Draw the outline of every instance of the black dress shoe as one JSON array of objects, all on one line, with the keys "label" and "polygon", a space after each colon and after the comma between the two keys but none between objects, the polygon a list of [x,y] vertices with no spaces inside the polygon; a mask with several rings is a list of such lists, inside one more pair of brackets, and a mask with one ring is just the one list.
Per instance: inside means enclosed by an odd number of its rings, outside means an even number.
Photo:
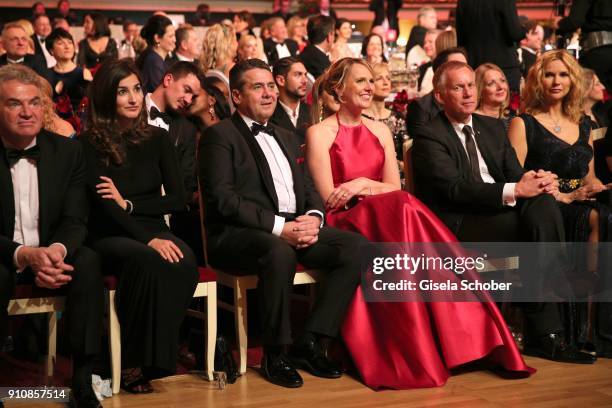
[{"label": "black dress shoe", "polygon": [[524,349],[524,354],[543,358],[555,361],[578,364],[593,364],[597,359],[597,357],[585,352],[579,351],[576,347],[568,345],[559,334],[552,333],[544,336],[540,336],[535,342],[526,342]]},{"label": "black dress shoe", "polygon": [[303,380],[299,373],[295,369],[287,360],[283,354],[274,355],[268,354],[264,354],[261,365],[261,372],[264,377],[265,378],[272,383],[277,385],[289,388],[297,388],[303,386]]},{"label": "black dress shoe", "polygon": [[312,336],[307,336],[299,342],[292,349],[290,355],[288,356],[289,360],[295,367],[303,369],[313,375],[318,377],[334,379],[342,376],[342,369],[335,363],[327,358],[322,350],[319,342]]},{"label": "black dress shoe", "polygon": [[73,390],[71,394],[69,402],[67,407],[74,408],[103,408],[102,405],[98,400],[95,394],[91,388],[87,389],[88,388],[84,387],[77,390]]}]

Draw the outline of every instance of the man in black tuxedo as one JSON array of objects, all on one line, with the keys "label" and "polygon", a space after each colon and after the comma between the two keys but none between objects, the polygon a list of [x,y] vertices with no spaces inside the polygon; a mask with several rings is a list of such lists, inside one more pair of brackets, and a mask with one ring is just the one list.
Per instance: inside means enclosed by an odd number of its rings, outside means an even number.
[{"label": "man in black tuxedo", "polygon": [[202,246],[200,229],[197,190],[196,155],[196,127],[186,116],[193,102],[201,92],[200,71],[195,64],[185,61],[179,61],[170,66],[166,72],[160,84],[153,92],[145,96],[145,101],[149,124],[167,130],[174,146],[183,178],[185,190],[188,195],[189,208],[186,212],[173,214],[170,220],[171,230],[191,247],[197,255],[198,261],[203,262]]},{"label": "man in black tuxedo", "polygon": [[520,83],[520,73],[518,57],[516,52],[519,41],[525,37],[525,31],[518,18],[516,6],[516,0],[458,0],[456,11],[456,19],[457,41],[458,45],[465,48],[468,53],[468,63],[475,68],[482,64],[487,62],[496,64],[504,71],[511,91],[518,94]]},{"label": "man in black tuxedo", "polygon": [[202,46],[197,34],[192,26],[185,26],[176,30],[176,47],[172,55],[166,58],[166,62],[170,65],[179,61],[183,61],[194,62],[199,57]]},{"label": "man in black tuxedo", "polygon": [[51,32],[52,29],[49,17],[43,14],[44,15],[38,15],[33,21],[34,34],[31,37],[34,43],[35,54],[45,59],[47,68],[52,68],[56,63],[55,58],[50,54],[45,45],[45,41]]},{"label": "man in black tuxedo", "polygon": [[311,123],[308,106],[300,101],[305,97],[307,89],[307,73],[306,69],[300,60],[295,57],[287,57],[277,61],[273,68],[273,75],[279,92],[277,104],[275,111],[270,120],[270,122],[287,130],[295,134],[298,138],[300,146],[305,143],[305,130]]},{"label": "man in black tuxedo", "polygon": [[100,407],[91,387],[92,363],[100,347],[103,304],[103,286],[98,257],[94,252],[82,246],[87,234],[86,223],[88,208],[85,187],[85,163],[80,144],[42,129],[43,116],[41,94],[35,72],[21,65],[11,65],[0,68],[0,339],[7,326],[7,307],[16,283],[32,283],[39,287],[62,292],[67,295],[66,318],[68,325],[68,339],[73,358],[73,405],[80,407]]},{"label": "man in black tuxedo", "polygon": [[[436,101],[433,91],[420,98],[418,98],[411,102],[407,109],[406,124],[408,135],[413,138],[419,137],[422,133],[427,132],[430,121],[442,111],[442,106]],[[432,64],[432,68],[434,72],[444,63],[448,61],[456,61],[467,62],[467,57],[464,49],[456,47],[444,50],[437,55]]]},{"label": "man in black tuxedo", "polygon": [[2,41],[7,53],[0,57],[0,66],[11,64],[22,64],[34,70],[39,75],[48,80],[50,75],[45,59],[38,55],[32,55],[27,53],[28,49],[28,36],[24,29],[17,23],[7,23],[2,30]]},{"label": "man in black tuxedo", "polygon": [[[473,69],[463,62],[449,61],[441,66],[434,75],[434,96],[444,109],[430,124],[428,132],[415,139],[413,158],[417,196],[433,210],[461,241],[476,242],[498,241],[503,242],[525,241],[546,242],[560,242],[564,240],[564,228],[560,211],[552,195],[558,187],[554,175],[541,170],[525,172],[520,165],[500,120],[474,114],[477,103],[475,77]],[[527,326],[525,353],[564,362],[591,363],[596,359],[586,353],[582,353],[562,340],[563,329],[556,304],[549,303],[540,305],[527,304],[524,310]]]},{"label": "man in black tuxedo", "polygon": [[270,19],[270,38],[264,39],[264,50],[269,64],[272,66],[281,58],[297,55],[299,46],[296,41],[288,38],[288,34],[285,22],[282,17],[277,16]]},{"label": "man in black tuxedo", "polygon": [[[314,187],[305,165],[295,135],[268,122],[276,106],[276,85],[268,66],[262,60],[252,59],[237,63],[230,72],[230,87],[237,110],[233,116],[207,129],[200,141],[199,175],[205,208],[209,260],[214,267],[251,270],[259,275],[257,292],[264,347],[262,374],[272,383],[291,388],[302,386],[303,380],[294,367],[304,368],[314,375],[327,378],[341,377],[341,370],[323,354],[320,341],[337,336],[348,304],[359,281],[360,260],[356,255],[366,240],[359,235],[322,226],[324,218],[323,202]],[[305,333],[298,339],[291,355],[287,357],[282,348],[292,343],[289,306],[289,295],[298,262],[307,267],[327,269],[328,274],[305,326]]]},{"label": "man in black tuxedo", "polygon": [[375,17],[372,26],[384,25],[385,20],[387,20],[388,28],[396,31],[399,37],[398,12],[402,5],[403,0],[371,0],[369,6],[369,10],[374,11]]},{"label": "man in black tuxedo", "polygon": [[335,24],[333,19],[328,16],[318,15],[308,19],[307,28],[309,43],[302,52],[299,57],[309,73],[316,79],[330,66],[329,53],[334,43],[335,35]]},{"label": "man in black tuxedo", "polygon": [[526,33],[525,39],[521,40],[519,49],[516,51],[519,57],[520,67],[522,77],[526,79],[529,70],[536,61],[541,52],[544,33],[543,27],[534,20],[528,20],[524,25]]}]

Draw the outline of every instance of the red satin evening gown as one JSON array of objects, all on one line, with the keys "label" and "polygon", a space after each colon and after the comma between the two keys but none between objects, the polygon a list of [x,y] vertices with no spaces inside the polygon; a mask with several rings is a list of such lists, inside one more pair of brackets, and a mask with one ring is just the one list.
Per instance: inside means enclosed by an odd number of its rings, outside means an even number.
[{"label": "red satin evening gown", "polygon": [[[342,329],[343,338],[356,367],[365,383],[373,389],[402,389],[440,386],[445,384],[451,369],[482,358],[519,376],[528,376],[536,371],[525,364],[500,312],[494,302],[366,302],[360,287],[350,304]],[[326,219],[327,225],[360,233],[373,242],[456,242],[456,237],[423,203],[403,190],[366,197],[351,208],[328,212]],[[384,150],[378,139],[364,124],[352,127],[340,125],[336,138],[329,151],[335,186],[359,177],[382,181]]]}]

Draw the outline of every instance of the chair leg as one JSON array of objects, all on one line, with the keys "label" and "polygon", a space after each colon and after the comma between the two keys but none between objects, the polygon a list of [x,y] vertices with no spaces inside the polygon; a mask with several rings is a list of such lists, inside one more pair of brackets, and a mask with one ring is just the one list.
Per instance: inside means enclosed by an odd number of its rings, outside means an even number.
[{"label": "chair leg", "polygon": [[246,290],[242,285],[239,279],[236,279],[235,283],[234,292],[235,325],[237,340],[237,344],[239,351],[239,369],[241,374],[246,373],[248,340],[247,337],[247,311]]},{"label": "chair leg", "polygon": [[213,376],[217,330],[217,286],[216,282],[209,282],[208,287],[206,301],[207,316],[206,323],[206,342],[205,346],[206,358],[206,372],[209,381],[213,381]]},{"label": "chair leg", "polygon": [[49,378],[53,377],[54,370],[54,366],[56,359],[57,333],[57,312],[52,312],[48,314],[48,344],[47,367],[47,375]]},{"label": "chair leg", "polygon": [[118,394],[120,390],[121,362],[121,341],[120,326],[116,312],[115,303],[115,291],[111,290],[109,293],[109,345],[111,357],[111,366],[112,380],[111,382],[113,394]]}]

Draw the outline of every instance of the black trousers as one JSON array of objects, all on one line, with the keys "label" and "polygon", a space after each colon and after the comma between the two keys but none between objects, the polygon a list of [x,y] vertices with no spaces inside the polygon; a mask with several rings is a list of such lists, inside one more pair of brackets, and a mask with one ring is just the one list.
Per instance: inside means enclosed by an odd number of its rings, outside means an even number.
[{"label": "black trousers", "polygon": [[[97,254],[88,248],[80,247],[71,258],[66,258],[66,262],[74,267],[74,271],[70,273],[72,280],[63,288],[57,290],[63,292],[67,297],[65,313],[65,317],[68,324],[68,337],[71,353],[75,356],[86,358],[91,357],[99,353],[101,336],[104,297],[102,276],[100,266],[100,260]],[[0,265],[0,333],[5,332],[7,325],[7,308],[16,283],[33,283],[34,279],[33,272],[29,268],[17,275],[13,267],[9,269],[6,265]]]},{"label": "black trousers", "polygon": [[580,57],[580,62],[583,66],[591,69],[595,71],[600,80],[608,90],[612,89],[612,45],[608,45],[606,46],[598,47],[588,51]]},{"label": "black trousers", "polygon": [[116,297],[117,314],[121,327],[122,357],[122,368],[152,367],[171,372],[175,372],[179,338],[179,329],[193,295],[198,279],[197,265],[194,254],[185,243],[167,231],[156,234],[158,238],[174,241],[185,257],[178,263],[171,263],[165,260],[152,248],[138,241],[124,237],[109,237],[98,240],[91,247],[101,255],[104,272],[118,276],[119,280]]},{"label": "black trousers", "polygon": [[257,291],[258,304],[263,340],[263,344],[267,346],[292,344],[290,318],[290,293],[298,262],[307,267],[324,269],[329,273],[320,286],[314,306],[304,328],[311,332],[331,337],[338,336],[346,309],[360,281],[360,257],[358,256],[360,247],[367,244],[366,239],[356,233],[342,231],[329,227],[325,227],[320,230],[318,242],[308,248],[297,250],[282,239],[268,232],[252,229],[236,228],[208,248],[212,266],[223,268],[247,269],[257,273],[259,277]]},{"label": "black trousers", "polygon": [[[527,200],[518,200],[516,208],[505,208],[501,210],[480,214],[466,214],[457,235],[458,239],[463,242],[513,242],[517,241],[534,242],[563,242],[565,235],[562,216],[557,204],[552,196],[543,194]],[[563,327],[559,314],[559,306],[554,303],[521,303],[525,317],[528,336],[539,336],[562,331]],[[542,265],[543,270],[546,270],[546,266]],[[551,257],[556,255],[550,253]]]}]

